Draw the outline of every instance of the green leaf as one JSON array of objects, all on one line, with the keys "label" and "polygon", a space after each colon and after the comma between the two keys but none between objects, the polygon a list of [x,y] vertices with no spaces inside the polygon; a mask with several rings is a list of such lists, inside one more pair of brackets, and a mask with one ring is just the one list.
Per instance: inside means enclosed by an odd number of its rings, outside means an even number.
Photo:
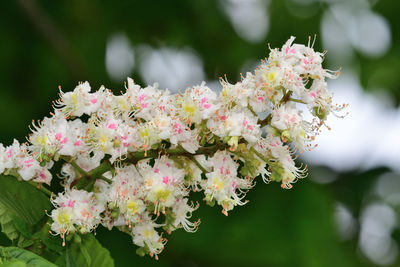
[{"label": "green leaf", "polygon": [[12,213],[11,217],[14,225],[17,231],[24,237],[28,239],[32,239],[32,235],[30,227],[26,224],[24,220],[17,216],[13,214]]},{"label": "green leaf", "polygon": [[32,229],[45,215],[45,210],[47,210],[51,207],[49,199],[41,192],[27,183],[18,180],[11,176],[0,176],[0,221],[2,232],[6,234],[9,239],[16,245],[23,248],[33,244],[32,237]]},{"label": "green leaf", "polygon": [[17,179],[11,176],[0,176],[0,202],[5,208],[7,212],[16,216],[22,219],[28,226],[32,226],[39,222],[45,215],[45,211],[50,209],[51,205],[48,197],[28,183],[18,181]]},{"label": "green leaf", "polygon": [[56,265],[33,253],[24,249],[16,247],[0,247],[0,258],[2,259],[4,266],[11,266],[42,267],[56,267]]},{"label": "green leaf", "polygon": [[9,261],[2,264],[1,267],[24,267],[28,266],[22,261],[18,260],[11,260],[13,261]]},{"label": "green leaf", "polygon": [[8,213],[6,208],[5,207],[5,206],[0,203],[0,223],[2,232],[11,240],[13,240],[17,239],[20,235],[18,231],[16,229],[12,221],[12,218],[10,213]]},{"label": "green leaf", "polygon": [[33,238],[41,240],[43,243],[49,250],[57,252],[61,252],[64,248],[62,246],[62,239],[58,236],[54,236],[50,234],[49,235],[50,227],[50,226],[51,225],[47,224],[43,226],[41,230],[33,235]]},{"label": "green leaf", "polygon": [[[7,212],[7,210],[4,205],[3,206],[0,202],[0,223],[2,232],[12,241],[16,241],[18,246],[23,248],[32,245],[33,241],[31,240],[26,239],[26,236],[25,236],[19,231],[18,226],[22,229],[27,226],[24,222],[18,221],[22,219],[17,219],[17,223],[14,222],[15,216],[11,213]],[[22,231],[26,232],[27,228]]]},{"label": "green leaf", "polygon": [[69,243],[66,251],[61,258],[56,261],[59,266],[76,267],[81,267],[85,266],[92,267],[114,267],[114,262],[108,250],[104,248],[92,234],[83,235],[81,243],[73,242]]}]

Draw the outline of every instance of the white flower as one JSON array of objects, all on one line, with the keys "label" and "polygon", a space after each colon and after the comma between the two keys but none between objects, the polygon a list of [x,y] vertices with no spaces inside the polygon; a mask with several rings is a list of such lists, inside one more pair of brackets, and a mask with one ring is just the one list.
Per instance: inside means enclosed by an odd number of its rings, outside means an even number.
[{"label": "white flower", "polygon": [[57,197],[51,200],[56,209],[52,211],[52,216],[53,222],[51,228],[57,234],[64,234],[74,230],[78,230],[82,233],[90,232],[99,224],[101,219],[100,214],[105,210],[104,206],[99,203],[93,195],[94,194],[83,190],[71,189],[73,190],[68,190],[63,193],[59,193]]},{"label": "white flower", "polygon": [[251,143],[256,142],[261,135],[261,131],[259,125],[257,124],[258,118],[252,114],[249,110],[236,107],[234,109],[226,111],[225,113],[219,111],[219,115],[212,118],[208,120],[207,127],[216,135],[222,138],[227,137],[236,137],[236,138],[241,136]]},{"label": "white flower", "polygon": [[220,96],[222,102],[224,106],[228,106],[229,107],[233,105],[234,104],[238,105],[241,107],[247,107],[248,101],[248,99],[252,94],[254,84],[250,82],[247,81],[246,83],[239,82],[235,84],[230,84],[230,83],[226,81],[221,79],[220,82],[222,86],[222,90]]},{"label": "white flower", "polygon": [[100,107],[102,95],[105,89],[102,89],[93,94],[89,94],[91,89],[88,82],[78,84],[79,85],[73,90],[75,91],[71,92],[63,93],[60,89],[60,96],[61,96],[60,100],[55,103],[55,106],[61,110],[65,115],[70,116],[81,116],[84,114],[90,114],[96,110]]},{"label": "white flower", "polygon": [[162,238],[154,228],[160,226],[148,218],[140,223],[136,224],[132,229],[133,243],[141,247],[146,247],[150,251],[150,255],[152,256],[161,253],[165,246],[166,240]]},{"label": "white flower", "polygon": [[198,124],[203,120],[208,118],[215,113],[219,106],[216,93],[211,90],[210,88],[205,85],[205,81],[201,85],[195,86],[187,89],[183,95],[178,99],[177,103],[180,107],[178,111],[183,120],[192,123]]},{"label": "white flower", "polygon": [[144,177],[145,200],[154,204],[154,213],[158,215],[160,211],[165,212],[165,208],[173,206],[177,198],[184,196],[187,194],[183,184],[185,172],[181,169],[176,168],[174,162],[166,157],[164,156],[155,160],[154,167],[151,167],[146,163],[139,165],[139,173]]},{"label": "white flower", "polygon": [[244,192],[240,189],[247,189],[251,188],[251,184],[246,180],[237,177],[237,164],[233,160],[227,151],[217,151],[209,161],[213,163],[213,171],[206,174],[207,179],[202,182],[202,187],[206,196],[207,201],[212,201],[214,198],[223,208],[223,213],[227,216],[227,211],[232,210],[235,205],[243,205],[247,202],[243,202]]},{"label": "white flower", "polygon": [[196,210],[197,208],[192,205],[188,205],[188,201],[187,197],[182,199],[178,199],[173,207],[173,212],[175,216],[175,220],[173,224],[176,228],[180,226],[186,231],[189,232],[194,232],[196,231],[198,227],[198,223],[196,222],[191,222],[187,219],[190,219],[192,215],[192,212]]},{"label": "white flower", "polygon": [[309,140],[310,124],[306,121],[304,121],[301,115],[301,111],[295,108],[295,106],[290,103],[282,106],[272,111],[273,117],[272,115],[271,124],[272,126],[281,131],[281,137],[283,142],[293,141],[296,149],[303,150],[305,146],[305,142]]}]

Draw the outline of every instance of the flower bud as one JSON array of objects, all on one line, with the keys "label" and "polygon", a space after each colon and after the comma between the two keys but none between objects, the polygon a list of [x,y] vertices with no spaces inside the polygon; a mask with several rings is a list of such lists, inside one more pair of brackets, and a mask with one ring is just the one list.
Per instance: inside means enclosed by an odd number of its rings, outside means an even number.
[{"label": "flower bud", "polygon": [[321,120],[325,120],[327,117],[329,113],[329,110],[323,109],[325,108],[318,107],[314,107],[312,111],[312,113],[313,115],[318,117]]},{"label": "flower bud", "polygon": [[281,140],[286,143],[292,142],[292,140],[291,135],[289,130],[284,130],[281,134]]}]

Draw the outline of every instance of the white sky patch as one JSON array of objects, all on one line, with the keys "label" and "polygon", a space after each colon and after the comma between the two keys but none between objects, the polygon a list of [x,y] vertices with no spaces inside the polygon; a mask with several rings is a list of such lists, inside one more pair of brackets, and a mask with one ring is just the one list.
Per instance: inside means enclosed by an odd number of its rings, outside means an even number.
[{"label": "white sky patch", "polygon": [[268,10],[269,0],[220,0],[220,5],[223,10],[227,15],[231,22],[233,27],[239,36],[248,41],[256,43],[265,40],[267,34],[269,29],[269,19]]},{"label": "white sky patch", "polygon": [[362,53],[370,57],[379,57],[385,54],[388,50],[390,46],[391,42],[391,32],[389,24],[385,18],[377,13],[366,10],[358,12],[355,17],[354,15],[352,21],[353,27],[351,27],[351,32],[349,36],[353,45]]},{"label": "white sky patch", "polygon": [[339,202],[337,202],[334,214],[335,220],[337,227],[338,233],[341,240],[348,240],[352,238],[356,232],[357,228],[357,226],[356,221],[354,217],[346,206]]},{"label": "white sky patch", "polygon": [[145,46],[140,48],[140,72],[142,76],[147,84],[153,84],[154,82],[158,82],[161,89],[168,88],[172,93],[176,93],[180,89],[182,92],[186,87],[199,84],[204,80],[205,76],[203,69],[203,63],[199,56],[190,48],[179,49],[166,47],[162,47],[158,49],[155,49]]},{"label": "white sky patch", "polygon": [[371,10],[368,1],[344,1],[333,4],[325,12],[322,18],[321,25],[322,38],[324,47],[329,50],[328,58],[336,62],[350,61],[352,54],[354,48],[366,56],[373,58],[380,57],[384,55],[389,50],[391,42],[391,28],[387,20],[379,14]]},{"label": "white sky patch", "polygon": [[106,70],[111,79],[117,82],[120,82],[124,80],[132,73],[134,66],[134,50],[127,36],[123,33],[119,33],[111,36],[107,42],[106,46],[106,50],[105,59]]},{"label": "white sky patch", "polygon": [[359,246],[364,255],[373,262],[380,265],[388,265],[392,263],[396,260],[398,253],[398,245],[391,237],[391,233],[395,228],[397,223],[395,211],[389,206],[379,203],[374,203],[369,205],[363,210],[360,223],[361,227],[359,242]]},{"label": "white sky patch", "polygon": [[336,103],[349,103],[348,111],[349,115],[343,119],[336,118],[332,115],[328,116],[327,124],[333,129],[330,131],[323,127],[321,135],[316,140],[318,147],[309,152],[304,153],[302,156],[312,164],[328,165],[338,171],[343,171],[361,168],[368,169],[379,166],[387,166],[400,173],[400,142],[397,140],[400,135],[400,110],[393,107],[391,102],[382,95],[368,93],[363,91],[356,74],[352,73],[344,73],[337,80],[329,81],[330,90],[335,93],[333,98]]}]

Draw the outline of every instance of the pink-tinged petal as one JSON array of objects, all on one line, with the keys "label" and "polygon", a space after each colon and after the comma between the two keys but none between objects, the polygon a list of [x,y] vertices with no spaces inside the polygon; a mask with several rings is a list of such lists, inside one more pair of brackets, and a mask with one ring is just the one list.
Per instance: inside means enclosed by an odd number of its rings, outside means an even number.
[{"label": "pink-tinged petal", "polygon": [[55,137],[57,141],[60,141],[62,137],[62,133],[60,132],[56,134]]},{"label": "pink-tinged petal", "polygon": [[233,190],[237,190],[236,189],[238,186],[236,182],[234,181],[233,180],[232,186]]},{"label": "pink-tinged petal", "polygon": [[108,128],[111,129],[115,130],[117,127],[117,125],[113,123],[112,123],[108,125]]},{"label": "pink-tinged petal", "polygon": [[163,178],[163,182],[164,184],[168,184],[169,180],[169,177],[168,176],[164,176]]},{"label": "pink-tinged petal", "polygon": [[181,134],[183,132],[181,128],[181,125],[177,123],[174,125],[175,134],[176,133]]},{"label": "pink-tinged petal", "polygon": [[70,207],[74,207],[74,201],[73,200],[69,200],[67,206]]},{"label": "pink-tinged petal", "polygon": [[146,98],[146,94],[141,94],[139,97],[139,102],[141,102]]}]

